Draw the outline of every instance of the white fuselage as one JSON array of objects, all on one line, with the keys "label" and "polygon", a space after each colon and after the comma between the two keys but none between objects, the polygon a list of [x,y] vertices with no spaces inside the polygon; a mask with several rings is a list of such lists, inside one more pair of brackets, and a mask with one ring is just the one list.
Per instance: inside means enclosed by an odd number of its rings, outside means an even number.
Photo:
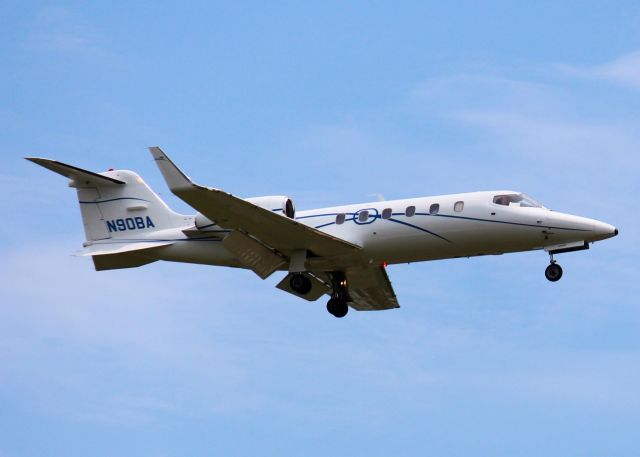
[{"label": "white fuselage", "polygon": [[[362,247],[363,257],[370,263],[390,264],[495,254],[559,247],[573,243],[589,243],[614,236],[617,232],[614,226],[596,220],[555,212],[543,207],[526,207],[493,203],[495,195],[515,193],[511,191],[487,191],[399,200],[374,202],[300,211],[295,215],[297,221]],[[179,228],[149,235],[154,238],[158,236],[186,241],[161,248],[156,253],[163,260],[179,261],[241,267],[240,263],[219,242],[228,230],[213,226],[201,231],[202,239],[186,236]]]}]

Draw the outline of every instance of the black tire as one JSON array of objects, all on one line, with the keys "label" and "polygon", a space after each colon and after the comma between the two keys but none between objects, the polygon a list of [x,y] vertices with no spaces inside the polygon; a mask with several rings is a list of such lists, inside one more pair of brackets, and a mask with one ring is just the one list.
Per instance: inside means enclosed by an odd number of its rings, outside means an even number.
[{"label": "black tire", "polygon": [[348,312],[348,305],[346,301],[333,297],[327,303],[327,311],[334,316],[338,318],[344,317]]},{"label": "black tire", "polygon": [[305,295],[310,292],[312,288],[312,284],[310,279],[306,276],[302,274],[294,274],[290,279],[290,287],[297,293],[301,295]]},{"label": "black tire", "polygon": [[545,275],[546,279],[552,282],[555,282],[561,279],[563,272],[563,271],[560,265],[553,263],[555,264],[550,264],[545,270]]}]

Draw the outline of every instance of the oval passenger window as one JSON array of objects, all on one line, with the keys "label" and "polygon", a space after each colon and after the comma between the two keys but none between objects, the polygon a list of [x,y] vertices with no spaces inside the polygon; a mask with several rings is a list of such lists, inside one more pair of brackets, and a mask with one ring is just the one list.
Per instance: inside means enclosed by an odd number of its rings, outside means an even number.
[{"label": "oval passenger window", "polygon": [[440,205],[437,203],[433,204],[432,204],[429,209],[429,213],[430,215],[434,215],[438,214]]},{"label": "oval passenger window", "polygon": [[369,213],[367,210],[363,210],[358,214],[358,218],[359,222],[365,222],[367,221],[369,217]]},{"label": "oval passenger window", "polygon": [[412,217],[415,215],[416,207],[414,206],[410,206],[406,208],[405,215],[408,217]]},{"label": "oval passenger window", "polygon": [[339,213],[341,214],[337,214],[336,219],[336,224],[339,225],[344,223],[345,221],[346,215],[343,213]]},{"label": "oval passenger window", "polygon": [[392,209],[390,208],[385,208],[382,212],[382,219],[389,219],[392,215]]},{"label": "oval passenger window", "polygon": [[462,212],[464,208],[464,203],[463,201],[459,201],[455,203],[454,207],[454,211],[457,212]]}]

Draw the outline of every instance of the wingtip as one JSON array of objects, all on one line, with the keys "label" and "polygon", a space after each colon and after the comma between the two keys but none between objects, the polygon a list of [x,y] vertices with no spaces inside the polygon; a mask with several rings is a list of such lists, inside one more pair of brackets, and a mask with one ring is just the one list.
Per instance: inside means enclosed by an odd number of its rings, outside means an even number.
[{"label": "wingtip", "polygon": [[194,184],[193,183],[190,178],[179,169],[168,156],[164,153],[160,147],[156,146],[152,146],[148,148],[152,155],[170,189],[173,191],[181,188],[190,187]]},{"label": "wingtip", "polygon": [[168,158],[162,149],[158,146],[151,146],[147,148],[148,150],[151,154],[155,161],[156,160],[161,160],[168,159]]},{"label": "wingtip", "polygon": [[42,166],[45,164],[51,164],[57,162],[54,160],[45,158],[37,157],[24,157],[24,159]]}]

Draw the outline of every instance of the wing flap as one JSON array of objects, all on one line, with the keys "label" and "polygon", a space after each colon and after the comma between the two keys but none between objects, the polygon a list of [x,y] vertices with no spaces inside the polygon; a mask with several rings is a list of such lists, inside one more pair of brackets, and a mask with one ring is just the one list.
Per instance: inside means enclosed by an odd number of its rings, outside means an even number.
[{"label": "wing flap", "polygon": [[394,290],[386,272],[383,267],[374,267],[372,268],[360,268],[348,269],[346,273],[348,282],[348,289],[351,299],[350,306],[359,311],[382,310],[398,308],[399,306]]},{"label": "wing flap", "polygon": [[236,231],[227,235],[222,242],[225,248],[235,255],[235,256],[243,265],[251,270],[264,280],[279,268],[285,265],[286,260],[251,237],[240,232]]}]

